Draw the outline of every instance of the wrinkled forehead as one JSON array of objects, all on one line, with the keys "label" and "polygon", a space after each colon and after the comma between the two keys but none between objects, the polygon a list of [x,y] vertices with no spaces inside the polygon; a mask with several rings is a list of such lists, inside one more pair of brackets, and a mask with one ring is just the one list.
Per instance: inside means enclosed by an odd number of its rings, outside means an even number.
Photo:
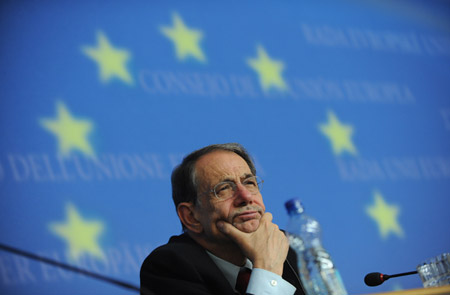
[{"label": "wrinkled forehead", "polygon": [[199,188],[204,188],[225,180],[233,180],[245,178],[252,175],[250,168],[247,163],[242,157],[235,153],[227,151],[214,151],[199,158],[195,166],[195,171],[196,181]]}]

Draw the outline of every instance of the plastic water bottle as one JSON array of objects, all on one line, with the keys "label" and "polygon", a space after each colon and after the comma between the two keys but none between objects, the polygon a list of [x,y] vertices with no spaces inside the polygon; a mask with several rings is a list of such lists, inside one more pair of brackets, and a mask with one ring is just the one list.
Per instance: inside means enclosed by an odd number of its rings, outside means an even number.
[{"label": "plastic water bottle", "polygon": [[298,259],[298,268],[303,285],[308,295],[347,295],[347,293],[339,273],[326,250],[322,247],[321,238],[321,231],[319,223],[313,218],[304,213],[304,209],[301,203],[298,199],[292,199],[284,203],[289,215],[287,230],[290,246],[296,251]]}]

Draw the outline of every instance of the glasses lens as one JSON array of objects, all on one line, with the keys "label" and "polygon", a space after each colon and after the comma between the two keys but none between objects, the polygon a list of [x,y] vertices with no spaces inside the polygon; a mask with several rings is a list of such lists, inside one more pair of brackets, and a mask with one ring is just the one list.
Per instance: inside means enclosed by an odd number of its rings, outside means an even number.
[{"label": "glasses lens", "polygon": [[226,199],[231,197],[234,195],[235,187],[236,185],[232,182],[222,182],[218,184],[217,184],[214,189],[214,192],[217,198],[222,199]]},{"label": "glasses lens", "polygon": [[261,188],[262,182],[262,181],[259,177],[255,176],[254,176],[244,180],[242,184],[246,187],[247,190],[253,194],[255,194],[259,192]]},{"label": "glasses lens", "polygon": [[[234,182],[228,181],[225,182],[222,182],[216,185],[213,190],[215,194],[216,197],[223,200],[223,199],[227,199],[233,197],[236,191],[237,186]],[[263,181],[258,177],[257,176],[253,176],[246,179],[242,182],[242,184],[250,193],[255,194],[259,192],[261,190]]]}]

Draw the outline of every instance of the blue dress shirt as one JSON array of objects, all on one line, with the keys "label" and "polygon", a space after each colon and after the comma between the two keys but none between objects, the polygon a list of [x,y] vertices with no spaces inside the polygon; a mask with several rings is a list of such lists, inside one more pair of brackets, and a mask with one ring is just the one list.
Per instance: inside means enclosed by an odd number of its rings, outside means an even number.
[{"label": "blue dress shirt", "polygon": [[[245,266],[252,270],[252,272],[246,293],[256,295],[269,295],[282,294],[291,295],[295,293],[296,288],[286,281],[280,276],[272,272],[258,268],[253,268],[251,261],[247,258]],[[235,265],[218,257],[207,251],[206,251],[222,272],[233,288],[235,287],[238,274],[241,267]]]}]

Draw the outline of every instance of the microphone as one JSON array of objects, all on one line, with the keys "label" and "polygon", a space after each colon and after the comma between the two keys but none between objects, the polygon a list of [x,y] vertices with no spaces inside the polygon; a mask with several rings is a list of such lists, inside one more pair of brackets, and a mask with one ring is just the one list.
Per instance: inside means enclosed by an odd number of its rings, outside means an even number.
[{"label": "microphone", "polygon": [[409,272],[391,275],[384,274],[377,272],[373,272],[366,275],[364,279],[365,284],[372,287],[380,285],[385,281],[391,278],[396,277],[417,274],[417,271],[411,271],[413,272]]}]

